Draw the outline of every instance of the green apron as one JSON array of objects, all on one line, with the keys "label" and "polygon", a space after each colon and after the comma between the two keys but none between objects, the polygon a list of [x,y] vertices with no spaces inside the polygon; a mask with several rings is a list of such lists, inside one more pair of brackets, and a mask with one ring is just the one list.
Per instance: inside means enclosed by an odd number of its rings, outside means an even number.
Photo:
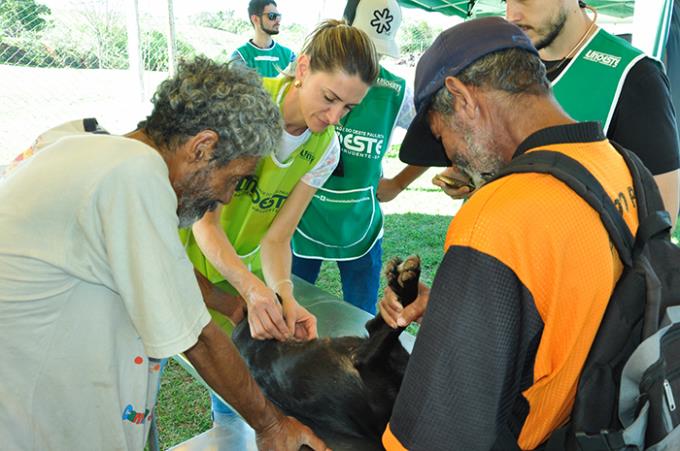
[{"label": "green apron", "polygon": [[247,66],[253,68],[263,77],[276,77],[290,64],[293,53],[290,49],[280,45],[274,41],[273,46],[267,49],[261,49],[249,42],[238,48],[236,51],[245,62]]},{"label": "green apron", "polygon": [[[269,228],[291,192],[300,179],[318,163],[334,137],[334,128],[330,126],[320,133],[314,133],[283,162],[279,162],[273,153],[261,159],[253,175],[245,178],[238,184],[231,202],[223,207],[220,219],[221,225],[239,257],[252,273],[263,280],[260,256],[260,241]],[[184,244],[190,260],[198,271],[221,289],[232,294],[239,294],[213,266],[204,256],[195,240],[191,228],[179,230],[181,240]],[[290,81],[284,78],[264,78],[262,84],[276,102],[281,105]],[[226,318],[211,310],[213,317],[219,325],[225,326],[229,322]]]},{"label": "green apron", "polygon": [[583,47],[564,70],[553,82],[553,91],[558,102],[571,117],[579,121],[599,121],[606,133],[609,126],[625,79],[630,69],[637,61],[645,56],[641,51],[633,47],[624,40],[614,36],[599,28],[591,39]]},{"label": "green apron", "polygon": [[404,100],[405,81],[381,67],[379,77],[360,104],[354,108],[336,128],[341,144],[341,160],[342,176],[336,171],[315,195],[300,221],[292,241],[293,251],[298,257],[334,260],[353,260],[366,254],[382,234],[383,216],[376,194],[378,183],[382,173],[381,161],[388,148],[390,137]]}]

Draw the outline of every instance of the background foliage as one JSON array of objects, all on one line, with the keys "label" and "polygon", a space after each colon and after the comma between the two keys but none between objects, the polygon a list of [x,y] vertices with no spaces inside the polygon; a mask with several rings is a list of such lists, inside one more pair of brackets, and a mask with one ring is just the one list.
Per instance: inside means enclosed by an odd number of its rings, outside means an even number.
[{"label": "background foliage", "polygon": [[[34,67],[66,67],[86,69],[128,69],[127,33],[125,20],[117,2],[106,0],[93,0],[83,3],[69,16],[54,15],[50,8],[33,0],[1,0],[0,5],[0,64],[7,64]],[[240,13],[227,9],[223,11],[209,11],[199,12],[191,18],[191,23],[197,28],[239,35],[241,40],[251,33],[253,27]],[[163,23],[148,21],[149,27],[142,30],[142,51],[145,70],[168,71],[167,34]],[[421,53],[430,43],[440,30],[431,28],[426,21],[412,22],[405,18],[398,38],[405,61],[416,61],[409,55]],[[224,48],[211,54],[201,33],[192,33],[190,38],[176,36],[178,58],[190,58],[198,53],[205,53],[216,59],[225,60],[231,56],[233,48]],[[296,22],[282,24],[280,37],[282,43],[298,51],[309,30]]]}]

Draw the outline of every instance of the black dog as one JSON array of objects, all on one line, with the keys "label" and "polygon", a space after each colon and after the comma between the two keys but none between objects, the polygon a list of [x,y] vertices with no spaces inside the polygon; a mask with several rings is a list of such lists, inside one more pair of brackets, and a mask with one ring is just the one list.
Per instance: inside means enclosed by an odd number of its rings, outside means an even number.
[{"label": "black dog", "polygon": [[[309,426],[322,437],[330,435],[359,437],[378,444],[388,422],[410,356],[398,340],[403,328],[391,329],[378,314],[366,323],[368,338],[353,336],[333,338],[321,338],[303,343],[253,340],[246,320],[242,321],[235,329],[232,335],[234,342],[266,396],[286,414],[295,417]],[[405,307],[417,297],[420,271],[420,259],[413,256],[403,262],[397,258],[391,260],[386,267],[385,273],[389,285]]]}]

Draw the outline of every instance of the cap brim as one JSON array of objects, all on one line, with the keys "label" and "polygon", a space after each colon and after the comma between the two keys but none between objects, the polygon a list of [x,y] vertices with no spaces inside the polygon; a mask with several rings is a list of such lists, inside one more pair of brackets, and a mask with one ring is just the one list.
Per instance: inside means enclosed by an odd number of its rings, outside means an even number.
[{"label": "cap brim", "polygon": [[384,55],[394,58],[399,58],[400,54],[399,48],[395,40],[391,39],[387,40],[381,40],[373,39],[374,44],[378,53]]},{"label": "cap brim", "polygon": [[431,131],[428,121],[428,116],[427,112],[430,108],[424,107],[416,116],[411,123],[403,140],[400,148],[399,157],[401,161],[408,164],[417,166],[438,167],[447,167],[453,165],[446,155],[442,142],[435,138]]}]

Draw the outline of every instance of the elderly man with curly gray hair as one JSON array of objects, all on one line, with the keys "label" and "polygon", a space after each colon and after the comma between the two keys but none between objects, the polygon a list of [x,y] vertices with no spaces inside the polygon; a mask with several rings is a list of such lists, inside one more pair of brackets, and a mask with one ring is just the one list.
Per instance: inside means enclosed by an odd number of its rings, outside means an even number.
[{"label": "elderly man with curly gray hair", "polygon": [[110,136],[92,118],[68,123],[42,134],[20,162],[0,183],[0,382],[0,434],[7,449],[143,449],[152,416],[160,369],[159,360],[183,351],[206,381],[257,430],[259,447],[267,449],[298,449],[303,443],[320,450],[325,446],[308,428],[285,416],[262,395],[227,336],[210,319],[190,263],[178,237],[177,226],[187,226],[220,203],[228,203],[239,180],[253,171],[259,158],[276,147],[281,134],[280,115],[256,74],[241,67],[217,64],[203,57],[181,65],[176,76],[162,83],[153,98],[154,110],[138,129],[124,136]]}]

